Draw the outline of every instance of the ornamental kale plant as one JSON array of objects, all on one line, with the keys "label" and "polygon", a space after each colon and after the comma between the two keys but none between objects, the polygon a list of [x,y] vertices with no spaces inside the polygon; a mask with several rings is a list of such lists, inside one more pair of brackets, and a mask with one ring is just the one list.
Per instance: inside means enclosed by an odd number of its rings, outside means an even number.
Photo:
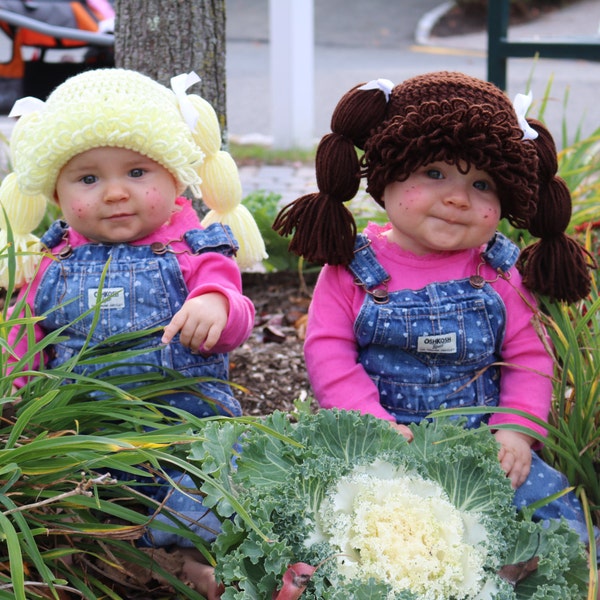
[{"label": "ornamental kale plant", "polygon": [[[410,444],[384,421],[346,411],[324,410],[314,414],[300,414],[296,423],[279,411],[262,420],[270,433],[234,421],[205,423],[201,441],[192,444],[191,461],[197,460],[206,476],[202,488],[207,502],[222,518],[223,528],[214,545],[217,577],[226,584],[223,600],[276,598],[288,566],[311,566],[302,599],[476,600],[577,599],[585,598],[588,574],[585,551],[577,536],[565,524],[556,522],[546,528],[517,513],[512,504],[513,491],[498,462],[496,442],[488,429],[466,430],[454,422],[442,419],[412,427],[415,438]],[[252,516],[252,521],[239,515],[231,504],[232,497]]]}]

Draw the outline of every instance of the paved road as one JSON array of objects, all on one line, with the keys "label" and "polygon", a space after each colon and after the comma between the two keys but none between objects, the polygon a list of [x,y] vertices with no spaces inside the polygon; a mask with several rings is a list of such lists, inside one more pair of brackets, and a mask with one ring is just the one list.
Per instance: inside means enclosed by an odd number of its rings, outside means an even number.
[{"label": "paved road", "polygon": [[[441,0],[315,0],[315,139],[329,132],[330,116],[339,98],[356,83],[383,76],[396,82],[419,73],[440,69],[457,70],[485,79],[487,39],[485,33],[448,39],[427,40],[425,45],[416,44],[415,34],[422,19],[441,4]],[[256,135],[269,139],[271,132],[268,31],[268,0],[227,0],[227,46],[228,116],[230,133],[234,138],[251,139]],[[541,99],[549,81],[553,79],[550,99],[544,118],[559,141],[564,118],[570,139],[580,124],[585,136],[600,126],[600,63],[583,61],[510,59],[508,73],[508,92],[511,96],[525,90],[530,79],[534,98]],[[510,29],[510,36],[595,35],[600,25],[600,0],[579,0],[576,6],[529,25]],[[569,93],[567,116],[563,106],[565,93]]]}]

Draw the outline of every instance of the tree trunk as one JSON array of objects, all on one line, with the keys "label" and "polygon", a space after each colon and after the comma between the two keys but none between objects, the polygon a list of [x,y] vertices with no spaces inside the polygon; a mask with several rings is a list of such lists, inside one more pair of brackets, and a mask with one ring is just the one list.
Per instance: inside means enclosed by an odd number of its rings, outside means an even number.
[{"label": "tree trunk", "polygon": [[186,72],[195,71],[203,80],[188,91],[201,95],[212,104],[218,116],[224,138],[226,134],[226,118],[225,29],[226,19],[225,0],[116,0],[115,60],[116,66],[139,71],[168,86],[172,76]]}]

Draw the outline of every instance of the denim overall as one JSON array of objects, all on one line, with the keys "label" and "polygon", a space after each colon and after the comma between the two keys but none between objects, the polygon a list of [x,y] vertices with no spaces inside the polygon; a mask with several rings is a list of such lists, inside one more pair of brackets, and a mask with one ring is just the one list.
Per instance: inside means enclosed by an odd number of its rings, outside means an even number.
[{"label": "denim overall", "polygon": [[[357,238],[354,258],[349,267],[357,285],[366,290],[365,298],[354,325],[360,362],[378,389],[381,405],[402,424],[418,423],[438,409],[480,406],[498,406],[500,371],[493,363],[500,360],[506,320],[504,301],[490,284],[477,274],[465,279],[436,282],[417,290],[387,291],[388,274],[378,261],[367,237],[361,233]],[[569,485],[566,477],[549,466],[532,450],[532,465],[528,479],[515,491],[514,506],[522,507],[565,489]],[[565,517],[583,540],[588,541],[581,505],[572,492],[537,510],[534,516],[538,521]],[[518,247],[500,233],[496,233],[481,258],[497,271],[500,278],[513,267],[519,255]],[[467,428],[476,427],[488,420],[489,415],[467,415]]]},{"label": "denim overall", "polygon": [[[100,316],[91,334],[91,345],[102,343],[109,337],[116,334],[165,326],[182,306],[189,292],[175,255],[168,244],[155,243],[151,245],[109,244],[90,243],[74,248],[67,245],[58,253],[43,275],[34,300],[34,315],[46,314],[43,324],[44,330],[51,331],[69,324],[64,334],[70,338],[53,346],[53,355],[48,362],[49,369],[58,366],[77,354],[90,334],[95,307],[101,293],[104,300],[100,307]],[[136,348],[149,348],[150,352],[132,357],[117,367],[108,368],[103,376],[134,374],[159,370],[164,366],[190,377],[207,377],[223,380],[199,383],[197,388],[209,401],[203,401],[197,396],[183,392],[165,397],[165,402],[200,418],[220,414],[231,416],[241,416],[241,409],[228,384],[228,358],[226,354],[203,355],[192,352],[180,343],[178,335],[167,345],[161,343],[162,329],[143,338]],[[213,539],[215,534],[207,531],[206,527],[218,531],[219,521],[200,502],[173,489],[163,480],[138,489],[160,502],[170,493],[166,505],[198,522],[189,528],[206,539]],[[228,227],[214,224],[204,229],[189,230],[183,238],[192,253],[217,252],[231,257],[238,248]],[[143,543],[153,546],[175,544],[192,547],[192,541],[152,528]],[[65,238],[68,227],[63,221],[56,221],[42,238],[42,242],[50,251]],[[170,475],[184,487],[196,488],[189,476],[173,471]],[[101,277],[109,260],[104,282],[101,287]],[[86,367],[76,367],[75,372],[82,373]],[[98,370],[107,365],[95,365]],[[169,522],[159,514],[159,519]]]},{"label": "denim overall", "polygon": [[[34,310],[37,315],[47,314],[42,325],[48,332],[69,324],[65,332],[69,339],[54,345],[48,364],[49,368],[57,367],[77,354],[91,334],[91,346],[102,343],[111,335],[165,326],[182,306],[188,293],[176,256],[167,245],[156,243],[151,245],[109,244],[92,243],[73,248],[65,246],[43,274],[34,302]],[[126,363],[107,370],[105,375],[123,375],[157,371],[163,366],[189,377],[210,377],[225,381],[228,377],[228,359],[226,354],[204,355],[192,352],[180,343],[178,334],[169,345],[161,344],[162,330],[141,338],[135,349],[148,348],[150,352],[129,358]],[[242,412],[227,383],[203,382],[197,386],[202,394],[213,402],[203,401],[194,395],[182,393],[167,397],[169,404],[201,418],[218,414],[237,416]],[[232,235],[218,223],[205,229],[188,231],[184,237],[192,253],[217,252],[230,256],[235,252]],[[64,222],[56,221],[42,238],[42,242],[50,251],[63,240],[67,227]],[[104,300],[100,307],[100,317],[92,331],[93,313],[101,292]],[[108,260],[110,264],[102,287],[101,278]],[[77,366],[74,371],[81,374],[86,367]],[[97,370],[108,365],[96,365]]]}]

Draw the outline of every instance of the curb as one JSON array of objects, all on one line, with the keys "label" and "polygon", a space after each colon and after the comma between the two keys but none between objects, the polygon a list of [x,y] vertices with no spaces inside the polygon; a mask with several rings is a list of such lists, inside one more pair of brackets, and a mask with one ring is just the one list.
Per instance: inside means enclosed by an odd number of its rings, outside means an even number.
[{"label": "curb", "polygon": [[415,42],[420,45],[431,45],[430,33],[435,25],[442,16],[455,6],[455,2],[453,0],[449,0],[428,12],[420,19],[417,25],[415,33]]}]

